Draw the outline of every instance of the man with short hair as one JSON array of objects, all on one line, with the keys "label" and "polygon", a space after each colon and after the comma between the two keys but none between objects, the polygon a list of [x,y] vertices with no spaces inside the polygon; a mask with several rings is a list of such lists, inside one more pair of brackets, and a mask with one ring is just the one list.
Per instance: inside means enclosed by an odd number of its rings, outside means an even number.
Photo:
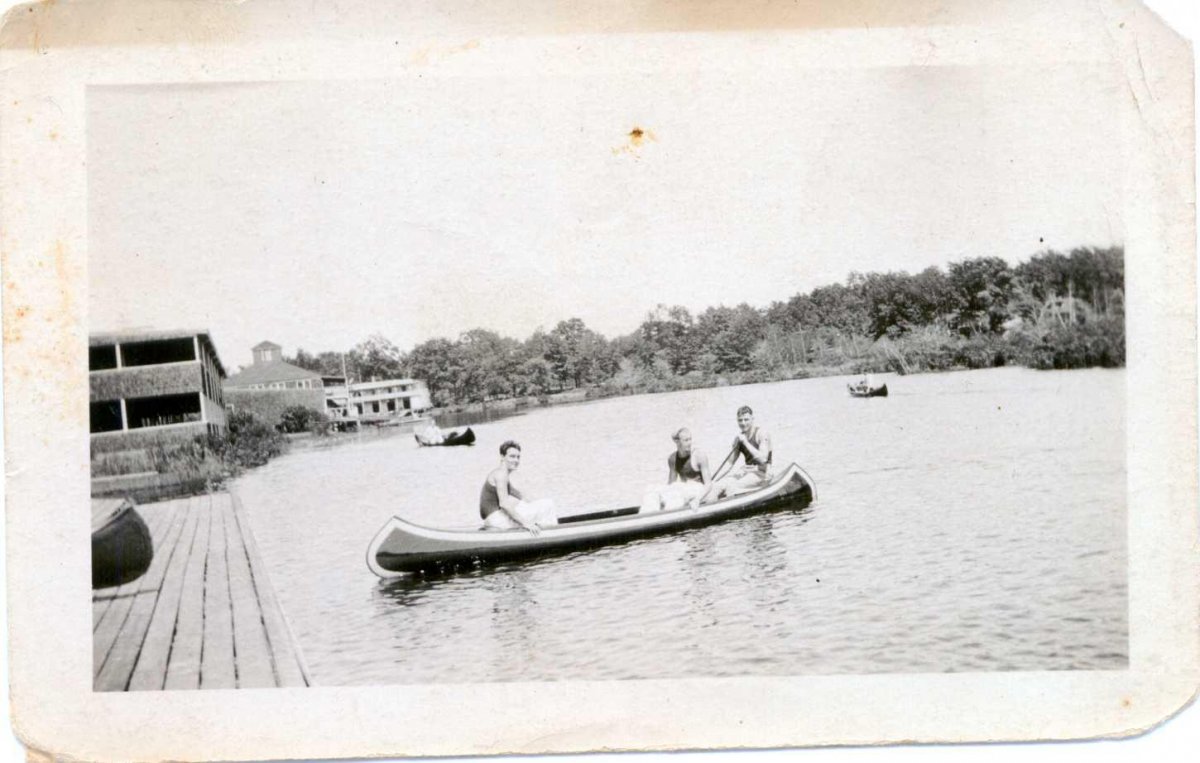
[{"label": "man with short hair", "polygon": [[693,447],[691,432],[686,427],[678,430],[671,436],[677,447],[668,457],[668,484],[664,487],[650,489],[644,496],[639,512],[641,514],[690,506],[694,509],[698,507],[702,498],[708,493],[711,482],[711,476],[708,458]]},{"label": "man with short hair", "polygon": [[[769,433],[754,424],[754,412],[749,406],[743,405],[737,411],[737,420],[740,432],[733,442],[728,459],[731,465],[730,472],[713,486],[717,497],[728,497],[755,490],[769,483],[771,476],[771,466],[773,458],[772,444]],[[737,466],[740,457],[744,462],[741,468]]]},{"label": "man with short hair", "polygon": [[521,459],[521,446],[513,440],[507,440],[500,446],[501,462],[486,478],[480,494],[480,512],[487,530],[502,530],[522,527],[535,536],[540,534],[540,528],[558,524],[557,513],[551,499],[532,501],[525,500],[520,491],[510,483],[511,474],[519,467]]}]

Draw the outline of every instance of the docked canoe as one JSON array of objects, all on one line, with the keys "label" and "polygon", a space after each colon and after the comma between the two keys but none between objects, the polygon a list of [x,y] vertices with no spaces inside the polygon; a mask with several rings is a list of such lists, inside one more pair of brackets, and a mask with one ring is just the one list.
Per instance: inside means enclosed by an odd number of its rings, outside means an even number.
[{"label": "docked canoe", "polygon": [[445,435],[442,442],[430,442],[426,440],[418,433],[413,435],[419,445],[428,447],[443,446],[458,446],[473,445],[476,438],[472,429],[469,426],[465,431],[461,432],[453,431],[449,435]]},{"label": "docked canoe", "polygon": [[92,588],[97,589],[120,585],[135,580],[147,571],[153,557],[153,546],[149,530],[131,501],[125,500],[95,502],[92,521]]},{"label": "docked canoe", "polygon": [[464,566],[510,561],[598,547],[702,526],[729,519],[784,509],[798,510],[810,505],[816,498],[815,485],[809,476],[795,464],[790,464],[769,484],[758,490],[704,505],[695,510],[686,508],[639,515],[637,506],[562,517],[557,525],[544,528],[536,536],[523,529],[498,530],[428,528],[393,516],[372,540],[367,553],[367,563],[372,572],[384,578],[408,572],[435,571]]},{"label": "docked canoe", "polygon": [[886,383],[881,386],[863,389],[863,387],[855,385],[848,385],[851,396],[856,397],[888,397],[888,389]]}]

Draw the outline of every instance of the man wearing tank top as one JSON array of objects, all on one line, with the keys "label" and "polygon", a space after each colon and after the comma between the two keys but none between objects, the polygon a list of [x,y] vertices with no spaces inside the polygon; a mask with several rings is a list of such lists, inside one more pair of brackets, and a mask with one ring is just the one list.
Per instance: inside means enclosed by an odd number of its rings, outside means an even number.
[{"label": "man wearing tank top", "polygon": [[640,514],[689,506],[694,509],[698,507],[702,498],[707,494],[712,480],[708,459],[692,446],[692,436],[688,428],[682,428],[671,436],[677,447],[668,457],[668,484],[664,487],[651,488],[645,493],[639,510]]},{"label": "man wearing tank top", "polygon": [[[732,448],[727,459],[731,464],[730,472],[716,483],[715,491],[718,498],[732,496],[751,491],[763,486],[770,481],[773,456],[771,439],[768,433],[760,427],[755,425],[753,410],[748,406],[741,406],[737,412],[737,420],[740,432],[733,441]],[[743,460],[742,466],[738,466],[739,459]]]},{"label": "man wearing tank top", "polygon": [[550,498],[533,501],[526,500],[520,491],[511,484],[511,474],[519,467],[521,460],[521,446],[510,439],[500,446],[501,464],[486,477],[480,493],[480,512],[487,530],[501,530],[521,527],[535,535],[540,534],[540,528],[557,524],[557,511]]}]

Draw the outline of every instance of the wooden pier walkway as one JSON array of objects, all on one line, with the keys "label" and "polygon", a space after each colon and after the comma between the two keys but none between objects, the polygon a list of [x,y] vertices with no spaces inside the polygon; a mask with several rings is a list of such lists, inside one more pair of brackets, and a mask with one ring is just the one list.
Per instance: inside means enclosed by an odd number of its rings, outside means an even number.
[{"label": "wooden pier walkway", "polygon": [[273,687],[307,687],[308,675],[260,558],[242,507],[229,492],[216,493],[138,506],[153,536],[154,558],[148,571],[139,579],[121,586],[93,592],[93,688],[97,691]]}]

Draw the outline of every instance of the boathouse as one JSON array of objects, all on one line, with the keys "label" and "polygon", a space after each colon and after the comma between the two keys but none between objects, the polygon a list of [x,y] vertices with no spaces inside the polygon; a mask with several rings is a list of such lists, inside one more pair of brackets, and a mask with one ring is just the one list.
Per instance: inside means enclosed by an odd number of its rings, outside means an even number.
[{"label": "boathouse", "polygon": [[301,406],[320,412],[327,410],[323,375],[283,361],[281,345],[265,340],[252,348],[253,363],[227,378],[223,384],[230,411],[248,411],[270,426],[279,424],[283,411],[290,407]]}]

